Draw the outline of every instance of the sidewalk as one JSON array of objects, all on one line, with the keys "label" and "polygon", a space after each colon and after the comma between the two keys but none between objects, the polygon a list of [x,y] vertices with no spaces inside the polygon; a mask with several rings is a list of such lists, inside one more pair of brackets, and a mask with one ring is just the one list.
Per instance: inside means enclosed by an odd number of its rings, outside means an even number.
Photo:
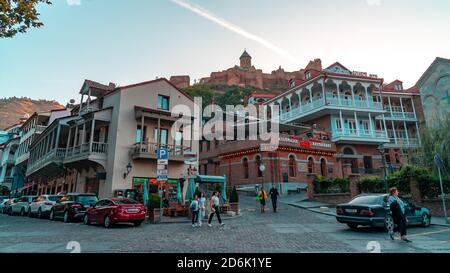
[{"label": "sidewalk", "polygon": [[[173,217],[164,216],[163,215],[162,222],[155,224],[174,224],[187,223],[191,223],[192,221],[192,219],[185,217]],[[224,221],[226,220],[230,220],[234,219],[239,218],[242,216],[242,212],[239,214],[234,215],[236,216],[230,216],[226,214],[222,214],[220,215],[222,220]],[[148,218],[149,217],[147,217],[145,222],[143,223],[152,224]],[[204,224],[207,224],[208,220],[206,217],[203,221]]]}]

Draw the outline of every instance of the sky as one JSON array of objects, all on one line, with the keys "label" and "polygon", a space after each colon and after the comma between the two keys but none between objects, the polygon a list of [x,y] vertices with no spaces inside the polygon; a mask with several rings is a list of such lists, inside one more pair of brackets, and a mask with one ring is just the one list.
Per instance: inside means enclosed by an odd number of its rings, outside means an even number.
[{"label": "sky", "polygon": [[11,39],[0,39],[0,98],[12,96],[56,100],[63,104],[72,99],[80,100],[79,92],[85,78],[106,84],[113,82],[121,86],[173,75],[190,75],[192,81],[208,76],[211,72],[224,70],[239,63],[239,57],[245,48],[253,58],[253,65],[267,73],[281,67],[288,71],[295,71],[305,67],[310,60],[321,58],[324,68],[338,61],[349,69],[375,74],[389,82],[399,78],[407,88],[413,86],[436,57],[450,58],[450,1],[444,0],[307,0],[87,0],[53,0],[53,6],[40,5],[38,9],[45,26],[17,36]]}]

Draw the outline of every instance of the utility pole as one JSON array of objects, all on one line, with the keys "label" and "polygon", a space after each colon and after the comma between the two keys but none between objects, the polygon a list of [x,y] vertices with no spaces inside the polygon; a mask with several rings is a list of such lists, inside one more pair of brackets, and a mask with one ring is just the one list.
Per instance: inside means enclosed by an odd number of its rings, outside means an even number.
[{"label": "utility pole", "polygon": [[438,169],[438,172],[440,181],[441,195],[443,207],[444,215],[446,223],[447,224],[449,224],[447,213],[445,198],[445,194],[444,192],[442,179],[441,170],[444,166],[444,164],[439,154],[436,154],[434,158],[435,163]]}]

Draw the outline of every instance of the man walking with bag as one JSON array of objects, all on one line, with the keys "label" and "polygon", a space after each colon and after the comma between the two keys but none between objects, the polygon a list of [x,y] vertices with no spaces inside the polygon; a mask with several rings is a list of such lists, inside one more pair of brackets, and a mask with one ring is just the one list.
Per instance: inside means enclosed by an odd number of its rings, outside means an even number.
[{"label": "man walking with bag", "polygon": [[212,211],[209,218],[208,225],[210,227],[212,227],[211,223],[214,215],[215,213],[217,216],[217,218],[221,226],[225,225],[223,224],[220,216],[219,201],[219,196],[218,198],[219,192],[217,191],[215,191],[211,199],[212,201],[212,207],[211,209]]},{"label": "man walking with bag", "polygon": [[274,185],[273,185],[269,193],[269,194],[271,198],[273,208],[273,212],[276,213],[277,207],[277,199],[279,194],[277,189],[276,189]]}]

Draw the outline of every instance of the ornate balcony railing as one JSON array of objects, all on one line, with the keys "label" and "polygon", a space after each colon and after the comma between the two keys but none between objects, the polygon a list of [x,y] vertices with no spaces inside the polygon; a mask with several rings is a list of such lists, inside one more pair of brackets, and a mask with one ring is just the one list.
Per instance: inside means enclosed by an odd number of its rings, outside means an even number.
[{"label": "ornate balcony railing", "polygon": [[88,156],[92,154],[97,154],[106,155],[108,151],[108,144],[106,143],[92,142],[93,143],[88,142],[74,147],[69,147],[65,153],[66,160],[69,160],[75,158],[86,156]]},{"label": "ornate balcony railing", "polygon": [[157,149],[167,149],[168,153],[169,160],[184,160],[184,155],[185,151],[190,151],[190,148],[188,147],[176,145],[164,145],[153,143],[143,143],[142,146],[139,142],[132,146],[132,153],[134,158],[146,158],[157,159]]},{"label": "ornate balcony railing", "polygon": [[339,129],[332,132],[332,137],[333,139],[340,138],[344,138],[348,137],[351,138],[370,139],[388,139],[387,135],[385,131],[375,130],[367,130],[347,129],[341,130],[343,129]]}]

